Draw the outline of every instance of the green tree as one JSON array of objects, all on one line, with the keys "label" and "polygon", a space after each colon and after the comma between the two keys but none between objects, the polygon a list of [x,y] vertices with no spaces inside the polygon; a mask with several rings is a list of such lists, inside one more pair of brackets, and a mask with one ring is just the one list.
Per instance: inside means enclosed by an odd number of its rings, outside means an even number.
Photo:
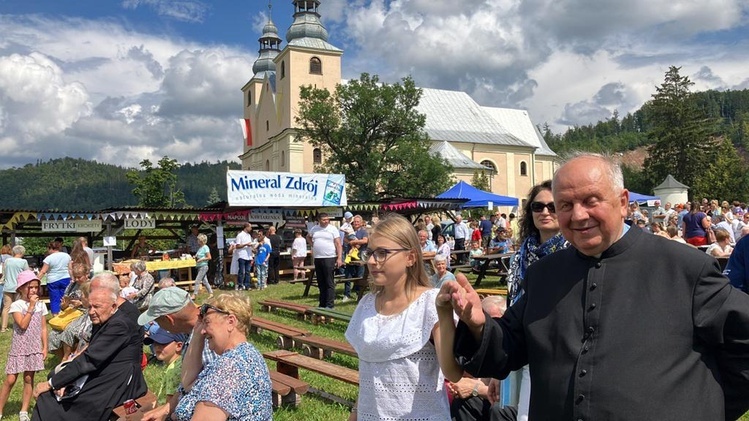
[{"label": "green tree", "polygon": [[207,200],[207,205],[212,205],[216,203],[221,201],[221,198],[216,187],[213,187],[209,196]]},{"label": "green tree", "polygon": [[451,168],[446,161],[429,153],[430,142],[424,130],[425,117],[416,110],[422,93],[410,77],[402,79],[402,83],[382,84],[378,77],[363,73],[358,80],[353,80],[344,85],[337,85],[334,93],[307,85],[301,88],[298,116],[296,120],[299,130],[297,141],[305,140],[323,152],[324,163],[316,167],[316,171],[346,174],[349,197],[358,200],[375,200],[386,197],[419,197],[432,196],[443,191],[452,184]]},{"label": "green tree", "polygon": [[[712,122],[701,114],[692,98],[690,88],[693,84],[688,77],[679,75],[679,67],[671,66],[665,75],[665,81],[654,93],[648,107],[648,117],[650,125],[648,136],[653,142],[648,148],[649,155],[644,164],[646,172],[652,183],[661,182],[669,173],[688,186],[693,186],[703,171],[714,160],[715,144],[710,135]],[[690,190],[690,196],[695,191]]]},{"label": "green tree", "polygon": [[715,158],[702,170],[694,185],[691,185],[694,197],[711,197],[726,200],[745,200],[746,191],[749,186],[749,176],[746,165],[729,140],[725,139],[715,147]]},{"label": "green tree", "polygon": [[132,193],[137,198],[140,206],[147,207],[168,207],[172,208],[183,207],[186,205],[183,192],[177,188],[177,177],[176,172],[179,166],[176,159],[171,159],[167,156],[163,156],[158,163],[158,167],[154,167],[150,160],[146,159],[140,162],[141,171],[131,170],[127,172],[126,177],[129,183],[134,186]]},{"label": "green tree", "polygon": [[486,191],[490,191],[489,179],[488,178],[484,171],[474,171],[474,173],[470,184],[474,187],[480,190]]}]

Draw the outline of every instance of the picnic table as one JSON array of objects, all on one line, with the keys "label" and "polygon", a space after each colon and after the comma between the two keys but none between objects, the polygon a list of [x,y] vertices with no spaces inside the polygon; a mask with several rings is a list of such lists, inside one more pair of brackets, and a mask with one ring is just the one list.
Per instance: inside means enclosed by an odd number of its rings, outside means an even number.
[{"label": "picnic table", "polygon": [[489,254],[473,257],[474,260],[479,262],[479,273],[474,285],[477,288],[486,275],[486,273],[492,262],[497,262],[499,267],[499,273],[503,272],[506,274],[509,268],[510,257],[515,253],[498,253],[496,254]]}]

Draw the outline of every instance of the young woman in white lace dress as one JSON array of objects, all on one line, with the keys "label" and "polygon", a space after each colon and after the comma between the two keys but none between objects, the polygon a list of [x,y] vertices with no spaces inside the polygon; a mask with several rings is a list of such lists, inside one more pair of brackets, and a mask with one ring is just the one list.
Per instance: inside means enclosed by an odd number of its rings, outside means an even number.
[{"label": "young woman in white lace dress", "polygon": [[444,378],[440,368],[440,361],[449,376],[459,376],[460,369],[452,355],[440,355],[440,336],[435,301],[437,290],[432,288],[424,268],[421,251],[416,231],[409,221],[398,215],[392,215],[378,222],[369,237],[368,249],[360,253],[362,260],[368,264],[372,291],[364,297],[356,308],[345,336],[358,353],[360,381],[357,405],[349,418],[350,421],[381,420],[450,420],[449,404],[443,387]]}]

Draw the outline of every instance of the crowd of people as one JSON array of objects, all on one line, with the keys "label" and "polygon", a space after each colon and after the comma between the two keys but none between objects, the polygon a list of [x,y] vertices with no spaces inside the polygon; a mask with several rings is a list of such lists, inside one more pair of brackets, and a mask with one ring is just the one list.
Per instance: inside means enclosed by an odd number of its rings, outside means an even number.
[{"label": "crowd of people", "polygon": [[[463,273],[449,271],[453,253],[437,216],[429,215],[415,223],[393,213],[366,225],[361,216],[346,213],[337,228],[323,212],[305,236],[296,230],[291,252],[295,279],[299,277],[305,259],[310,252],[320,289],[320,307],[333,308],[335,301],[334,273],[341,271],[347,280],[361,277],[368,268],[369,292],[358,302],[345,333],[359,360],[359,393],[349,420],[392,419],[404,420],[653,419],[734,420],[749,409],[749,352],[748,237],[743,226],[747,208],[697,202],[645,211],[630,203],[619,166],[606,156],[585,153],[564,163],[552,179],[532,187],[517,218],[495,213],[467,221],[456,217],[454,247],[468,247],[466,262],[484,252],[514,252],[507,277],[509,296],[480,298]],[[1,250],[8,306],[1,328],[12,318],[13,336],[0,395],[0,413],[20,375],[23,379],[20,420],[106,420],[114,408],[151,390],[158,395],[158,406],[144,415],[143,420],[272,420],[271,379],[264,358],[247,339],[253,309],[246,289],[262,289],[280,279],[272,258],[282,247],[274,230],[255,229],[247,222],[231,246],[237,269],[237,290],[215,295],[202,264],[192,294],[175,286],[169,277],[156,282],[141,259],[131,265],[135,280],[104,272],[91,277],[90,260],[82,241],[68,254],[52,241],[40,273],[28,269],[22,245]],[[165,368],[158,384],[147,385],[142,375],[144,343]],[[50,316],[39,297],[43,274],[55,286],[57,304],[50,303]],[[203,234],[195,233],[194,253],[198,264],[212,260]],[[62,362],[34,386],[36,372],[43,371],[48,351],[57,353]],[[194,301],[201,285],[206,287],[209,297],[200,306]],[[712,256],[727,257],[726,278]],[[356,290],[349,285],[344,288],[344,302]]]}]

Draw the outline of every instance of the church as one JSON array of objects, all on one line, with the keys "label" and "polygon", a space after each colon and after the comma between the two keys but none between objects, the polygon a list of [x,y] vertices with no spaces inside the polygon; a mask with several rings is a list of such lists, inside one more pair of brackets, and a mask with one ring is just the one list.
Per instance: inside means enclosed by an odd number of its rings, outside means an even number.
[{"label": "church", "polygon": [[[341,62],[344,51],[328,43],[328,32],[320,21],[319,0],[294,0],[294,21],[286,33],[286,43],[283,47],[278,29],[269,18],[259,39],[259,55],[253,66],[253,76],[242,88],[244,108],[242,121],[244,131],[243,152],[240,156],[243,170],[306,173],[313,173],[316,164],[321,164],[325,158],[321,150],[313,147],[307,142],[295,141],[297,134],[294,124],[301,86],[310,85],[333,92],[338,84],[346,82],[341,79]],[[470,182],[475,172],[482,171],[487,175],[492,193],[523,198],[534,184],[551,178],[556,167],[557,156],[548,146],[525,110],[480,106],[465,92],[423,88],[423,92],[418,111],[426,116],[426,131],[432,143],[430,152],[443,156],[453,167],[455,180]]]}]

